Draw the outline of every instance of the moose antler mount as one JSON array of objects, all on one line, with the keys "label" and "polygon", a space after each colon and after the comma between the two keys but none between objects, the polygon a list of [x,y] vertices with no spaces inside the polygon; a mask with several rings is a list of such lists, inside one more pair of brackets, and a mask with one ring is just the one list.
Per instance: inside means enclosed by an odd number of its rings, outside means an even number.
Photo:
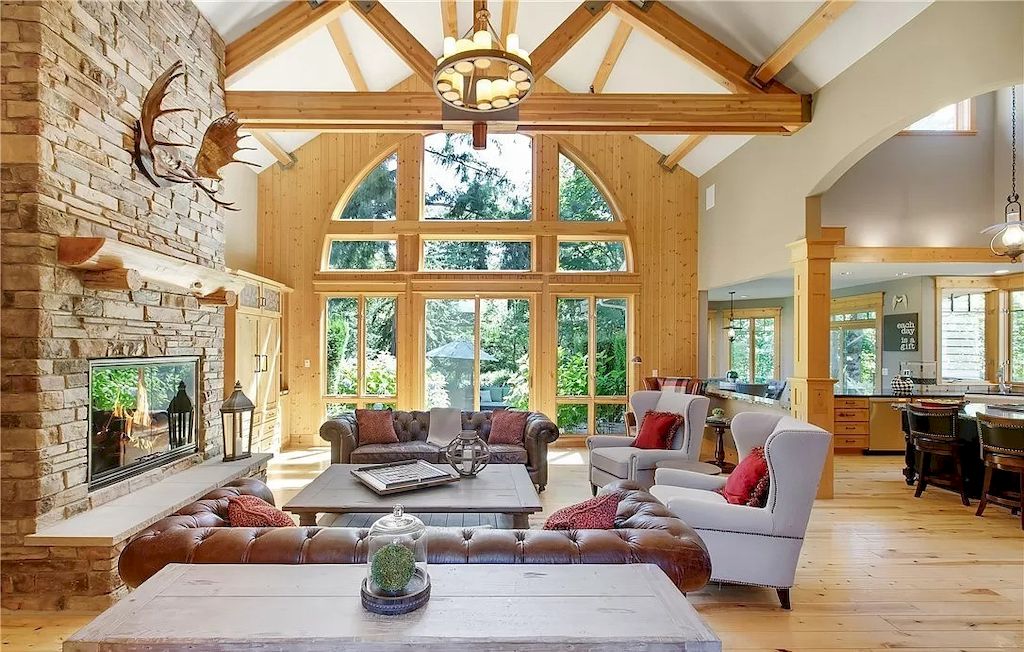
[{"label": "moose antler mount", "polygon": [[215,120],[206,129],[198,151],[192,161],[187,160],[179,147],[189,147],[187,143],[174,142],[157,134],[158,119],[171,113],[191,111],[186,108],[163,108],[162,104],[173,81],[185,74],[181,60],[174,63],[155,80],[144,99],[140,117],[134,126],[134,161],[140,172],[157,188],[166,187],[173,183],[192,184],[218,205],[233,211],[232,204],[217,197],[218,183],[223,180],[218,171],[228,163],[237,162],[257,167],[254,163],[235,158],[236,152],[256,149],[249,147],[239,147],[238,143],[244,136],[238,136],[239,123],[233,111]]}]

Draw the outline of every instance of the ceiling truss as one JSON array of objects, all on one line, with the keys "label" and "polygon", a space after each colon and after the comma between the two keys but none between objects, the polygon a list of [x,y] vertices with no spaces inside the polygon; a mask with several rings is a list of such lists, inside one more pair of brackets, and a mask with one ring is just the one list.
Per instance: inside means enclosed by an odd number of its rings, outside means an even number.
[{"label": "ceiling truss", "polygon": [[[490,121],[493,130],[538,133],[610,133],[689,134],[678,147],[659,162],[671,170],[710,134],[791,134],[810,122],[810,97],[800,96],[774,79],[777,73],[853,3],[846,0],[828,0],[761,65],[754,65],[659,1],[641,2],[590,0],[582,3],[531,53],[535,78],[540,79],[607,14],[621,20],[594,78],[590,94],[560,94],[556,84],[547,92],[534,94],[513,113]],[[273,144],[267,148],[283,165],[282,150],[266,131],[314,130],[323,131],[424,131],[468,129],[471,120],[454,120],[445,115],[432,92],[370,93],[338,17],[351,7],[394,51],[419,79],[431,84],[437,59],[379,2],[375,0],[329,0],[315,9],[305,2],[294,2],[228,46],[225,57],[228,79],[267,56],[286,48],[320,27],[326,26],[357,92],[265,92],[231,91],[225,94],[228,108],[237,112],[242,123]],[[633,30],[638,30],[697,66],[733,94],[601,94]],[[444,35],[459,36],[456,0],[439,0]],[[500,38],[516,29],[519,0],[504,0]]]}]

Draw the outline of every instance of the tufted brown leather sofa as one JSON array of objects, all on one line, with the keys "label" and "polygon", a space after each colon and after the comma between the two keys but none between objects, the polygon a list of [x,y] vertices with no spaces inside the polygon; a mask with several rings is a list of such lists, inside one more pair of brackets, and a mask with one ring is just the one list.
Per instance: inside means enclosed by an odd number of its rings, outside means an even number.
[{"label": "tufted brown leather sofa", "polygon": [[[399,443],[358,446],[358,431],[354,413],[346,413],[324,422],[319,430],[321,438],[331,443],[331,463],[372,464],[418,459],[433,463],[441,463],[445,461],[440,447],[428,441],[430,415],[429,411],[393,411],[393,421]],[[558,438],[559,433],[556,425],[542,413],[530,412],[527,418],[524,446],[501,444],[491,446],[491,463],[506,464],[525,464],[535,485],[543,492],[547,479],[547,446]],[[462,416],[462,429],[476,431],[485,442],[489,439],[492,411],[471,412],[463,411]]]},{"label": "tufted brown leather sofa", "polygon": [[[432,564],[607,564],[650,563],[657,564],[683,593],[704,587],[711,575],[710,557],[701,539],[689,526],[673,516],[662,503],[631,481],[618,481],[601,490],[622,492],[615,529],[565,531],[431,528],[428,541],[428,561]],[[228,497],[244,494],[256,495],[272,503],[274,498],[265,484],[256,479],[242,479],[216,490],[140,532],[126,546],[119,559],[119,574],[127,585],[135,588],[169,563],[365,564],[367,529],[338,527],[231,528],[227,521]]]}]

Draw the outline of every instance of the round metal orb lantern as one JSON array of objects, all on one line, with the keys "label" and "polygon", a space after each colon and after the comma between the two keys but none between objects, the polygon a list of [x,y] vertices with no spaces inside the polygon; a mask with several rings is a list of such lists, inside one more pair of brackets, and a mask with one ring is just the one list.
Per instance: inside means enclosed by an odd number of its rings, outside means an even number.
[{"label": "round metal orb lantern", "polygon": [[473,477],[486,467],[490,458],[490,451],[488,446],[474,430],[464,430],[460,435],[452,440],[445,450],[448,462],[461,477]]}]

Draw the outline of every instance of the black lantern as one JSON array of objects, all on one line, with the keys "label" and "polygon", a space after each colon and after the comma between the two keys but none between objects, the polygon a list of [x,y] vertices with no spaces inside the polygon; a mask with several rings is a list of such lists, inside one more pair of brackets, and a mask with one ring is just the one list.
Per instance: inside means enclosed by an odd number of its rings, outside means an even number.
[{"label": "black lantern", "polygon": [[247,458],[251,456],[254,404],[243,394],[241,383],[236,381],[233,392],[223,403],[221,408],[224,455],[223,462]]},{"label": "black lantern", "polygon": [[168,431],[169,445],[173,449],[186,445],[194,441],[194,410],[192,402],[187,393],[184,380],[179,381],[177,392],[170,402],[167,409],[168,417]]}]

